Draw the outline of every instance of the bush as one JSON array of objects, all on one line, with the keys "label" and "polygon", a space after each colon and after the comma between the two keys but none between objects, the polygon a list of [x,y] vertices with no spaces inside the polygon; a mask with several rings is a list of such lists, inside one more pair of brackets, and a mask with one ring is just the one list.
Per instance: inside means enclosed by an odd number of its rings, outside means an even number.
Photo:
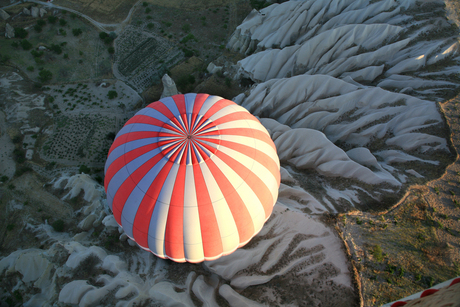
[{"label": "bush", "polygon": [[110,54],[114,54],[115,52],[114,46],[113,48],[112,46],[108,48],[109,55]]},{"label": "bush", "polygon": [[28,40],[24,39],[21,42],[21,46],[24,50],[28,50],[32,49],[33,46],[32,45]]},{"label": "bush", "polygon": [[66,31],[64,29],[60,28],[59,31],[59,32],[61,35],[66,36]]},{"label": "bush", "polygon": [[32,50],[31,53],[34,57],[39,57],[43,56],[44,52],[42,51],[40,51]]},{"label": "bush", "polygon": [[64,230],[65,222],[63,220],[59,219],[55,221],[52,224],[53,229],[58,232],[63,232]]},{"label": "bush", "polygon": [[381,262],[383,259],[383,253],[381,248],[380,245],[376,245],[373,249],[372,253],[376,261]]},{"label": "bush", "polygon": [[11,45],[12,47],[17,48],[19,47],[19,43],[16,41],[14,41]]},{"label": "bush", "polygon": [[147,2],[143,2],[143,6],[146,7],[148,6],[148,3]]},{"label": "bush", "polygon": [[42,31],[42,27],[37,24],[35,25],[34,26],[34,30],[38,33],[40,33]]},{"label": "bush", "polygon": [[60,26],[65,26],[67,24],[66,20],[61,18],[60,20],[59,18],[59,22]]},{"label": "bush", "polygon": [[70,15],[71,19],[72,17],[73,19],[77,17],[77,14],[76,14],[72,12]]},{"label": "bush", "polygon": [[69,57],[68,54],[64,54],[63,58],[66,59],[70,58]]},{"label": "bush", "polygon": [[21,167],[16,169],[14,176],[17,177],[18,177],[25,173],[32,171],[32,168],[28,166],[23,166]]},{"label": "bush", "polygon": [[148,29],[152,30],[154,28],[154,24],[152,23],[148,23],[147,26]]},{"label": "bush", "polygon": [[100,32],[99,35],[100,39],[104,40],[104,39],[108,37],[108,34],[105,32]]},{"label": "bush", "polygon": [[151,12],[151,9],[150,8],[146,8],[145,11],[146,15],[147,14]]},{"label": "bush", "polygon": [[0,177],[0,182],[4,183],[4,182],[8,181],[9,177],[8,179],[8,176],[4,175]]},{"label": "bush", "polygon": [[55,24],[58,19],[57,17],[53,16],[49,16],[48,18],[48,22],[52,24]]},{"label": "bush", "polygon": [[114,90],[110,90],[107,95],[109,99],[113,99],[117,97],[118,95],[116,91]]},{"label": "bush", "polygon": [[27,70],[33,72],[34,71],[34,67],[33,66],[29,66],[28,68],[27,66]]},{"label": "bush", "polygon": [[85,165],[81,165],[79,169],[80,174],[81,173],[90,174],[91,170],[90,168]]},{"label": "bush", "polygon": [[79,28],[75,28],[77,29],[73,29],[72,32],[74,36],[80,36],[78,35],[82,34],[82,30]]},{"label": "bush", "polygon": [[182,26],[182,30],[187,33],[191,30],[191,28],[190,24],[186,24]]},{"label": "bush", "polygon": [[52,44],[50,48],[51,50],[57,54],[61,54],[62,53],[62,49],[61,46],[54,44]]},{"label": "bush", "polygon": [[26,37],[27,37],[28,33],[27,30],[26,30],[22,28],[16,28],[14,29],[15,37],[17,37],[23,39]]},{"label": "bush", "polygon": [[112,38],[108,36],[104,39],[104,43],[107,44],[111,44],[113,42],[113,38]]},{"label": "bush", "polygon": [[50,71],[46,69],[42,69],[39,73],[39,77],[40,81],[44,83],[51,80],[52,79],[52,75],[51,71]]},{"label": "bush", "polygon": [[46,25],[46,21],[42,19],[38,19],[40,20],[37,20],[37,26],[38,24],[41,28],[42,27]]}]

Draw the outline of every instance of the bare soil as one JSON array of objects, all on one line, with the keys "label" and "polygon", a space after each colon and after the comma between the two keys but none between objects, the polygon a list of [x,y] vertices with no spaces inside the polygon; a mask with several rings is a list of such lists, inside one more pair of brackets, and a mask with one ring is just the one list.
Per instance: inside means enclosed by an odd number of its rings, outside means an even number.
[{"label": "bare soil", "polygon": [[[361,285],[364,306],[377,306],[403,298],[460,275],[460,162],[457,155],[456,161],[448,167],[443,176],[424,185],[414,186],[409,189],[402,200],[388,211],[375,214],[356,212],[340,215],[337,221],[337,227],[347,245]],[[460,111],[457,106],[460,101],[459,96],[440,105],[451,131],[451,140],[457,152],[460,150]]]}]

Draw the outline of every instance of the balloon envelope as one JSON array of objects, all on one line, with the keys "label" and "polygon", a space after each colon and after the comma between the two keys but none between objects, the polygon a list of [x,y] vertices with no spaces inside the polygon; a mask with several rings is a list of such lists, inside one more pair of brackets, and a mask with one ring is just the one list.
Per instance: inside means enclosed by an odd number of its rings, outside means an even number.
[{"label": "balloon envelope", "polygon": [[215,259],[231,253],[245,244],[260,231],[264,223],[269,217],[277,199],[280,180],[280,168],[275,146],[268,133],[258,120],[245,109],[229,100],[205,94],[186,94],[168,97],[152,103],[135,114],[118,133],[110,149],[105,167],[105,187],[108,203],[118,224],[124,229],[125,233],[141,247],[162,258],[167,258],[179,262],[198,262]]}]

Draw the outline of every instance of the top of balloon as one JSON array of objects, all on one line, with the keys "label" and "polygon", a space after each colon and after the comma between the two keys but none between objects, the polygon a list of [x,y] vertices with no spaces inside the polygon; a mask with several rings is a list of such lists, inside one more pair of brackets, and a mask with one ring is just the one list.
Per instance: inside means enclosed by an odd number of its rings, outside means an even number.
[{"label": "top of balloon", "polygon": [[127,235],[141,247],[162,258],[167,258],[179,262],[198,262],[215,259],[231,253],[245,244],[260,231],[264,223],[269,217],[277,199],[280,180],[279,161],[274,144],[266,130],[255,117],[242,107],[227,99],[205,94],[186,94],[162,98],[136,113],[118,133],[110,149],[105,168],[105,185],[108,203],[118,224],[123,228]]}]

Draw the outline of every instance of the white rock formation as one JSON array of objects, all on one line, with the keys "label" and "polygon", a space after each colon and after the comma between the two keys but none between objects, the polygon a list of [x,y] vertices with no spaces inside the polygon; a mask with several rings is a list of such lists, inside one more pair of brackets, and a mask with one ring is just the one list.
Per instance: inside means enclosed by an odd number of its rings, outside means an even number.
[{"label": "white rock formation", "polygon": [[[241,75],[258,82],[304,74],[314,75],[323,74],[341,78],[351,77],[354,81],[370,83],[379,78],[383,79],[378,86],[390,89],[397,88],[401,89],[410,86],[419,97],[442,97],[459,88],[459,82],[449,82],[441,76],[433,84],[432,79],[422,80],[423,85],[418,87],[391,81],[392,75],[412,73],[443,60],[451,59],[458,61],[459,43],[451,38],[459,32],[442,17],[431,18],[433,12],[443,12],[443,1],[420,3],[413,0],[398,1],[390,0],[379,1],[371,4],[367,1],[335,1],[331,0],[313,1],[301,1],[294,0],[267,7],[259,12],[253,11],[237,29],[227,44],[227,48],[246,54],[253,54],[239,62]],[[412,9],[418,9],[416,18],[408,12]],[[435,91],[417,90],[428,86]],[[425,24],[420,21],[430,19]]]},{"label": "white rock formation", "polygon": [[8,23],[6,23],[5,30],[5,37],[8,38],[13,38],[15,37],[14,28]]},{"label": "white rock formation", "polygon": [[26,15],[31,15],[31,11],[29,9],[25,8],[23,8],[23,14]]},{"label": "white rock formation", "polygon": [[47,13],[47,12],[44,8],[40,8],[39,11],[39,15],[41,18],[45,16]]},{"label": "white rock formation", "polygon": [[223,66],[217,66],[212,62],[211,61],[207,67],[207,71],[210,73],[214,74],[220,71],[222,71]]},{"label": "white rock formation", "polygon": [[176,86],[175,82],[170,78],[168,74],[166,74],[162,77],[162,81],[164,88],[164,89],[162,93],[161,98],[168,97],[175,95],[179,93]]},{"label": "white rock formation", "polygon": [[0,9],[0,18],[4,20],[8,20],[6,19],[10,18],[10,15],[2,9]]},{"label": "white rock formation", "polygon": [[34,5],[31,9],[31,16],[35,18],[38,18],[39,16],[39,8],[35,6]]}]

